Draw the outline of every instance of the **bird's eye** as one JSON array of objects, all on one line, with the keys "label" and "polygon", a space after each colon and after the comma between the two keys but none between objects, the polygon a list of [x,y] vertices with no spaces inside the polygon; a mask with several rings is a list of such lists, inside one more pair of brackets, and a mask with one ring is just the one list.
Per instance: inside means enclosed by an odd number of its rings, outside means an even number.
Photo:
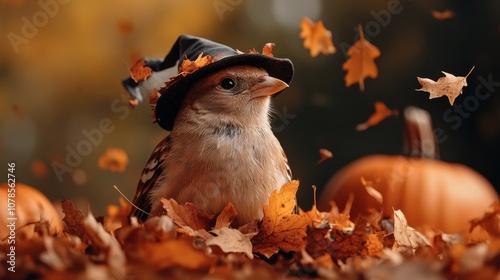
[{"label": "bird's eye", "polygon": [[236,82],[231,78],[225,78],[221,81],[220,85],[223,89],[228,90],[232,89],[236,86]]}]

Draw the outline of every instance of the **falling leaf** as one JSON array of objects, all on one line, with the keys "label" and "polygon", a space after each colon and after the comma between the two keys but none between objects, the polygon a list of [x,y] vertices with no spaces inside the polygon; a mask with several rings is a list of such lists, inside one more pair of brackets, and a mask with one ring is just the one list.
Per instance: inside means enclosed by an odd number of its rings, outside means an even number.
[{"label": "falling leaf", "polygon": [[84,218],[83,214],[80,210],[76,209],[72,201],[66,200],[62,200],[61,203],[62,211],[64,214],[63,222],[66,224],[67,231],[71,234],[78,236],[84,243],[89,239],[86,232],[84,225]]},{"label": "falling leaf", "polygon": [[263,48],[262,53],[264,55],[271,57],[273,57],[273,55],[272,51],[275,45],[274,43],[266,43]]},{"label": "falling leaf", "polygon": [[46,178],[49,172],[47,164],[45,162],[38,160],[34,160],[31,164],[31,170],[34,176],[39,179]]},{"label": "falling leaf", "polygon": [[415,249],[421,246],[431,246],[431,245],[427,238],[422,234],[407,224],[407,221],[402,211],[400,210],[394,210],[394,237],[397,243],[401,246],[409,247],[410,248]]},{"label": "falling leaf", "polygon": [[316,164],[316,165],[320,163],[321,163],[327,159],[331,158],[333,157],[333,153],[330,151],[326,149],[320,149],[319,151],[320,157],[319,161]]},{"label": "falling leaf", "polygon": [[119,20],[117,23],[118,28],[121,35],[124,36],[125,36],[131,33],[133,29],[133,24],[131,21],[127,20]]},{"label": "falling leaf", "polygon": [[358,25],[360,37],[358,41],[348,49],[347,54],[350,58],[342,65],[342,69],[347,71],[345,78],[346,88],[356,83],[359,83],[361,91],[364,91],[364,79],[368,77],[375,79],[378,75],[378,70],[374,60],[381,55],[380,50],[365,39],[362,26]]},{"label": "falling leaf", "polygon": [[308,17],[303,17],[300,23],[301,32],[300,34],[300,38],[304,39],[304,48],[309,49],[311,57],[316,57],[320,53],[326,55],[335,53],[336,51],[332,41],[332,36],[331,31],[327,30],[324,25],[322,20],[317,21],[319,22],[313,23]]},{"label": "falling leaf", "polygon": [[213,220],[214,216],[201,211],[193,203],[187,202],[182,206],[177,203],[174,199],[168,199],[162,198],[161,201],[163,204],[163,208],[167,211],[167,215],[173,220],[175,224],[181,227],[187,226],[194,230],[204,229],[209,230]]},{"label": "falling leaf", "polygon": [[495,237],[500,238],[500,202],[494,202],[491,206],[491,211],[486,212],[482,218],[473,219],[471,222],[471,227],[470,231],[472,231],[475,227],[480,226],[487,231],[489,235]]},{"label": "falling leaf", "polygon": [[268,258],[279,251],[280,249],[286,252],[294,251],[299,252],[305,244],[303,239],[306,235],[306,226],[312,222],[307,215],[303,215],[291,214],[296,204],[295,199],[299,184],[299,182],[295,180],[282,186],[279,192],[275,191],[271,194],[268,205],[263,206],[264,216],[262,220],[261,231],[251,240],[254,245],[253,251],[262,254]]},{"label": "falling leaf", "polygon": [[430,92],[429,99],[438,98],[438,97],[447,96],[451,105],[453,105],[455,100],[463,91],[463,87],[467,86],[466,78],[468,77],[475,67],[473,67],[465,77],[459,76],[455,76],[446,72],[442,71],[445,76],[440,78],[436,81],[427,78],[423,78],[417,77],[417,79],[423,88],[417,89],[415,91],[425,91]]},{"label": "falling leaf", "polygon": [[99,159],[98,164],[101,169],[107,170],[115,172],[124,172],[127,165],[129,161],[127,153],[123,149],[117,148],[108,148],[103,155],[101,155]]},{"label": "falling leaf", "polygon": [[383,203],[383,195],[373,187],[374,182],[370,181],[366,181],[365,178],[361,177],[361,181],[366,190],[370,196],[374,198],[378,203],[382,205]]},{"label": "falling leaf", "polygon": [[215,229],[217,229],[225,227],[229,227],[232,222],[233,222],[237,215],[237,213],[236,209],[232,203],[228,203],[228,204],[222,211],[218,216],[216,220]]},{"label": "falling leaf", "polygon": [[374,126],[378,124],[385,119],[392,115],[397,116],[398,114],[398,110],[391,110],[382,102],[377,101],[379,102],[375,102],[375,111],[368,119],[365,123],[359,124],[356,126],[356,130],[359,131],[363,131],[367,129],[369,127]]},{"label": "falling leaf", "polygon": [[145,80],[152,75],[152,68],[146,66],[145,67],[146,63],[144,60],[138,60],[134,65],[129,68],[130,75],[133,80],[137,83],[140,80]]},{"label": "falling leaf", "polygon": [[13,105],[12,105],[11,109],[14,114],[18,117],[24,116],[23,115],[23,113],[19,106],[20,105],[15,104]]},{"label": "falling leaf", "polygon": [[130,98],[128,101],[129,108],[134,109],[136,109],[138,107],[139,103],[139,101],[138,100],[134,98]]},{"label": "falling leaf", "polygon": [[450,10],[439,11],[433,10],[432,9],[431,13],[434,18],[438,20],[444,20],[449,19],[454,17],[454,12]]},{"label": "falling leaf", "polygon": [[252,244],[249,237],[240,232],[239,230],[226,227],[223,227],[210,231],[211,235],[216,235],[205,242],[209,246],[216,246],[220,247],[223,252],[228,253],[243,253],[253,260],[252,248]]}]

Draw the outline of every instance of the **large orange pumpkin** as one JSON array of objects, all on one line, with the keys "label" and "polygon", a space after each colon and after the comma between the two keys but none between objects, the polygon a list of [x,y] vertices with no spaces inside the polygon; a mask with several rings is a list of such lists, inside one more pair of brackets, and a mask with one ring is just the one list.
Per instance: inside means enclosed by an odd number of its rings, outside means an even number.
[{"label": "large orange pumpkin", "polygon": [[[63,230],[63,224],[59,215],[50,201],[43,193],[36,189],[27,185],[20,183],[15,183],[15,197],[12,198],[15,202],[8,200],[9,188],[8,184],[5,183],[0,186],[0,239],[2,240],[10,235],[10,228],[7,226],[14,220],[8,219],[13,217],[17,218],[15,221],[16,237],[23,235],[29,238],[33,235],[35,226],[27,224],[39,222],[42,216],[47,222],[48,220],[50,235]],[[14,216],[11,217],[9,207],[14,205]]]},{"label": "large orange pumpkin", "polygon": [[[367,156],[356,160],[339,171],[331,178],[320,197],[319,208],[323,210],[329,209],[330,201],[334,200],[342,210],[351,192],[354,196],[351,212],[351,217],[355,219],[359,214],[367,214],[370,208],[382,210],[385,216],[392,216],[393,209],[401,209],[405,215],[410,225],[414,227],[429,225],[449,233],[467,233],[470,227],[469,221],[474,218],[481,217],[493,202],[498,200],[498,196],[492,185],[480,174],[463,165],[448,163],[432,158],[437,151],[428,112],[412,107],[405,109],[406,130],[405,134],[406,146],[415,157],[379,155]],[[371,181],[373,187],[384,196],[382,205],[368,193],[360,178]]]}]

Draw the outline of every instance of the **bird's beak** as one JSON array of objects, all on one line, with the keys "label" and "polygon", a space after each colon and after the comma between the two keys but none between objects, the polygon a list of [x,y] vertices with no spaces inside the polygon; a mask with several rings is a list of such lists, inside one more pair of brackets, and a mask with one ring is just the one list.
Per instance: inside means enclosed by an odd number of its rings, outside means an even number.
[{"label": "bird's beak", "polygon": [[262,97],[270,96],[288,87],[288,84],[279,79],[272,77],[266,75],[260,78],[258,83],[256,84],[250,88],[251,99]]}]

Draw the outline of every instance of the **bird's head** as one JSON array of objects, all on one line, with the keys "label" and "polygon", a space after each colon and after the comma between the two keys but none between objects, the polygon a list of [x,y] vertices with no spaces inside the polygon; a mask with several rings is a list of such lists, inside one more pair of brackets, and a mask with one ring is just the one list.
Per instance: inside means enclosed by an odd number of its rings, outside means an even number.
[{"label": "bird's head", "polygon": [[270,96],[279,92],[288,87],[288,84],[276,78],[269,76],[266,71],[257,67],[246,65],[238,65],[223,69],[205,77],[193,85],[188,92],[181,111],[185,110],[194,112],[197,118],[201,121],[206,117],[216,117],[222,122],[230,122],[235,123],[241,126],[248,126],[260,125],[263,121],[268,122],[268,117],[270,106]]}]

